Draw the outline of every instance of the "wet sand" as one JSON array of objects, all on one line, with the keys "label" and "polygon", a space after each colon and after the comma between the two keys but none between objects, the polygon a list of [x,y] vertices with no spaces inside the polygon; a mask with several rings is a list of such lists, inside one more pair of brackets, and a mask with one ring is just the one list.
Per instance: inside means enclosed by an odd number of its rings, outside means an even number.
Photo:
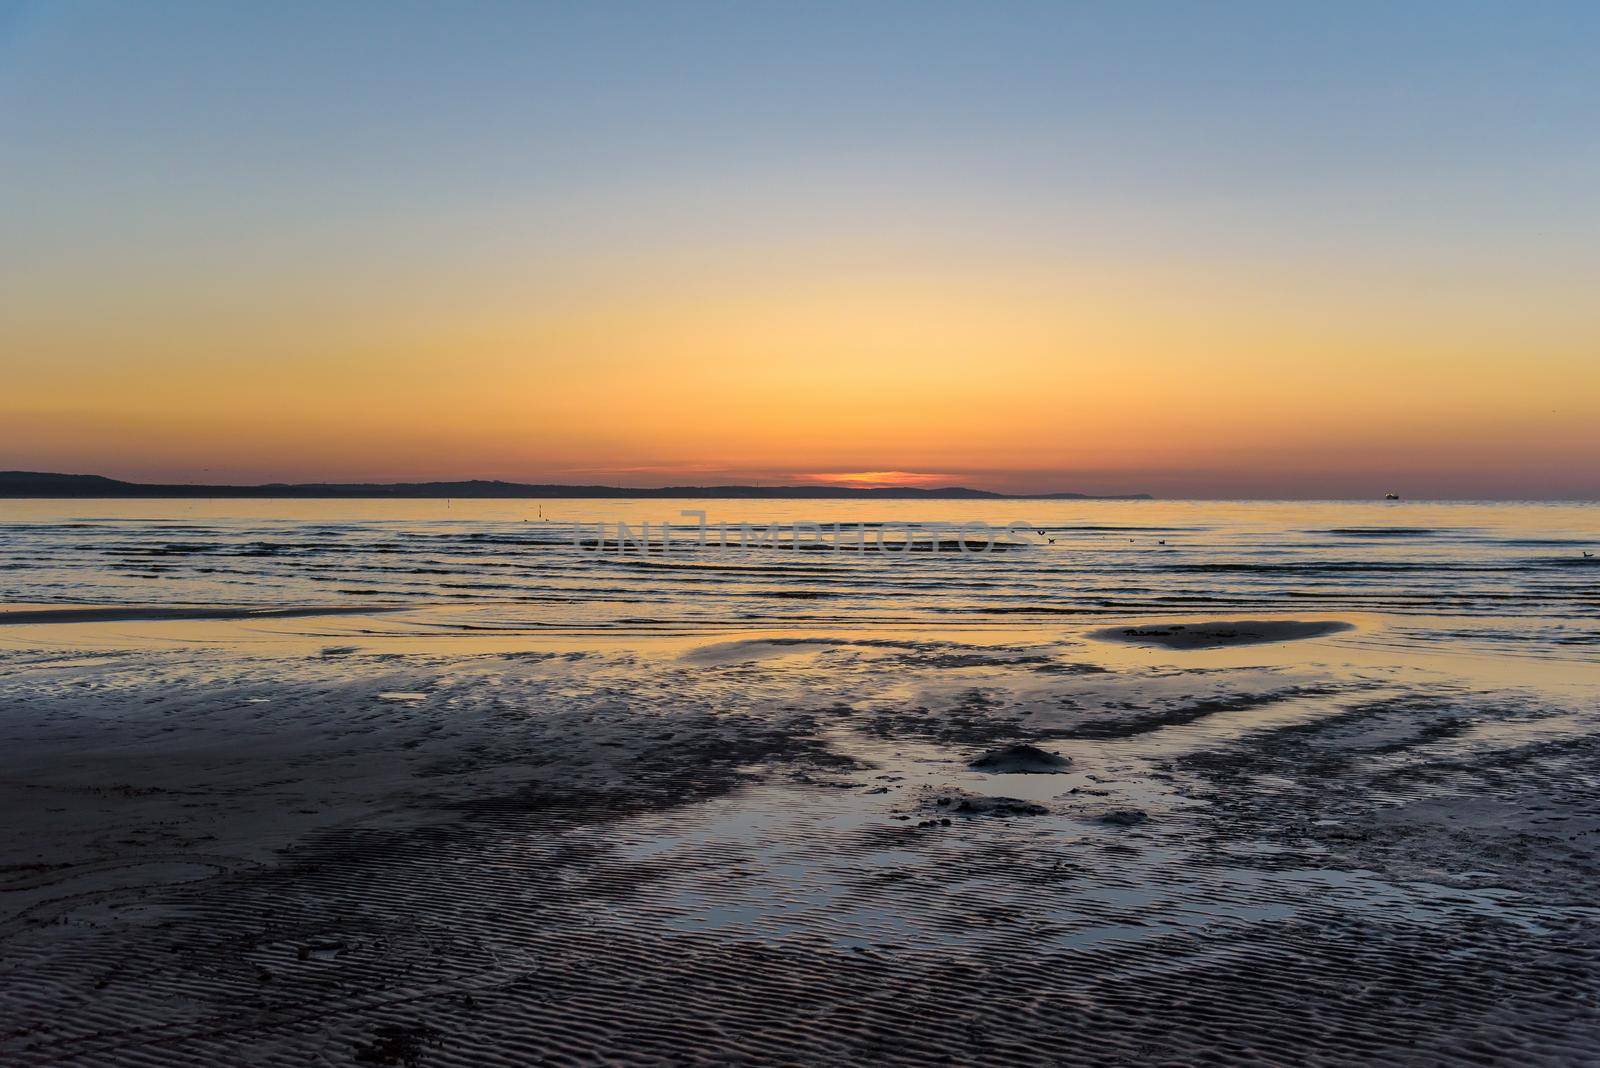
[{"label": "wet sand", "polygon": [[1514,663],[1405,648],[1378,620],[1240,647],[1224,634],[1259,633],[1262,621],[1182,620],[1192,644],[1105,642],[1105,627],[883,632],[449,635],[406,616],[61,623],[7,628],[0,650],[0,1020],[0,1064],[994,1063],[1586,1063],[1600,1045],[1600,909],[1593,904],[1600,825],[1600,672],[1584,661]]},{"label": "wet sand", "polygon": [[1152,645],[1168,649],[1183,650],[1293,641],[1326,636],[1353,629],[1353,624],[1335,620],[1306,621],[1298,620],[1243,620],[1181,624],[1142,623],[1137,625],[1113,627],[1092,632],[1091,637],[1109,641],[1121,641],[1139,645]]},{"label": "wet sand", "polygon": [[400,610],[401,607],[332,605],[316,606],[143,606],[112,605],[108,606],[49,606],[0,608],[0,625],[186,620],[241,620],[343,615],[369,615],[379,612]]}]

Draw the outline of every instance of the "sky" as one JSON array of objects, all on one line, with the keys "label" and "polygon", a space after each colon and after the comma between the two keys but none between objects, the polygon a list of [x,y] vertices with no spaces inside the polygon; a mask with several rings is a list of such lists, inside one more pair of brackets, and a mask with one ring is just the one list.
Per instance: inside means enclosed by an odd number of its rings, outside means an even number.
[{"label": "sky", "polygon": [[1015,491],[1148,492],[1169,497],[1600,497],[1600,5],[1589,3],[895,3],[119,3],[0,0],[0,467],[163,481],[387,480],[474,477],[638,485],[731,483],[960,484]]}]

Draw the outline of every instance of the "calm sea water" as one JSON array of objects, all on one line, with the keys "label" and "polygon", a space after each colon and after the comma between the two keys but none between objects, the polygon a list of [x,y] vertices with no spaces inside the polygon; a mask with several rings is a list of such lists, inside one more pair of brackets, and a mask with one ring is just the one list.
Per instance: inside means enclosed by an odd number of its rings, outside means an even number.
[{"label": "calm sea water", "polygon": [[[455,605],[484,626],[531,625],[636,628],[692,626],[832,626],[1017,623],[1066,618],[1289,612],[1320,618],[1371,612],[1414,621],[1414,633],[1589,656],[1600,646],[1600,504],[1352,502],[940,502],[616,500],[215,500],[0,501],[0,597],[9,602],[77,604],[292,604]],[[704,509],[713,525],[818,523],[830,545],[837,522],[849,544],[862,534],[871,550],[880,524],[1022,523],[1029,531],[1025,547],[991,554],[848,552],[778,549],[729,550],[695,545],[698,522],[679,513]],[[575,523],[582,539],[615,538],[618,524],[676,525],[670,551],[599,551],[574,545]],[[905,533],[889,525],[884,536],[892,549]]]}]

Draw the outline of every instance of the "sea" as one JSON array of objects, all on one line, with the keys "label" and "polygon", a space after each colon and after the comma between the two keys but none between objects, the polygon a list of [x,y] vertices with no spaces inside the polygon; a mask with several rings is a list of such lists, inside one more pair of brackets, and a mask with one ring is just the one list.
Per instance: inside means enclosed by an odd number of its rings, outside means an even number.
[{"label": "sea", "polygon": [[616,630],[916,628],[1008,626],[1148,618],[1382,617],[1386,642],[1451,644],[1540,657],[1586,659],[1600,653],[1600,503],[1361,501],[907,501],[631,499],[140,499],[0,500],[0,598],[8,604],[126,606],[307,606],[437,608],[461,627]]}]

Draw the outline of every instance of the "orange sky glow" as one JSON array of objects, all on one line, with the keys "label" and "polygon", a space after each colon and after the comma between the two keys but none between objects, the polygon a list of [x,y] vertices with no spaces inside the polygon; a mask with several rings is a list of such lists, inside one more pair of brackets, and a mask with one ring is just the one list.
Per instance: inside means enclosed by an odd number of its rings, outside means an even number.
[{"label": "orange sky glow", "polygon": [[397,13],[377,40],[360,17],[201,5],[152,12],[42,4],[0,31],[0,198],[0,468],[94,473],[145,481],[228,482],[489,478],[646,486],[727,483],[917,485],[1210,497],[1600,497],[1600,155],[1591,150],[1595,69],[1573,35],[1521,18],[1478,29],[1451,17],[1460,64],[1438,58],[1440,26],[1340,18],[1335,7],[1257,19],[1219,12],[1123,25],[1121,9],[1046,5],[1025,20],[852,10],[850,35],[805,12],[719,15],[740,48],[713,47],[719,34],[677,33],[647,6],[593,23],[583,6]]}]

